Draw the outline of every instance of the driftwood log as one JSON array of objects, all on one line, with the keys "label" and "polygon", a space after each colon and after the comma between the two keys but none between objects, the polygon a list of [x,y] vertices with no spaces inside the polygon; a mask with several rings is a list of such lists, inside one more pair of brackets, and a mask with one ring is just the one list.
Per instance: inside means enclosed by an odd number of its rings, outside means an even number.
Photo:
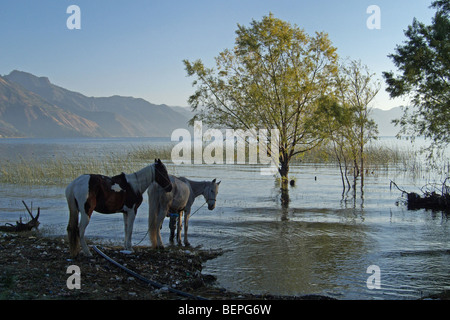
[{"label": "driftwood log", "polygon": [[16,225],[11,225],[13,224],[8,223],[3,226],[0,226],[0,231],[11,232],[18,232],[29,231],[33,228],[37,228],[38,227],[40,223],[38,220],[40,214],[40,210],[39,206],[38,209],[36,217],[33,216],[32,212],[24,201],[22,201],[25,207],[31,218],[30,222],[24,223],[22,222],[22,218],[20,217],[19,221],[16,221]]},{"label": "driftwood log", "polygon": [[[446,178],[439,191],[436,187],[434,191],[423,191],[422,189],[423,194],[422,196],[416,193],[412,192],[408,192],[398,187],[392,180],[390,186],[394,186],[402,192],[402,196],[406,193],[406,203],[408,210],[428,209],[432,210],[450,212],[450,196],[449,192],[450,188],[445,184],[449,178]],[[425,187],[421,188],[424,189]]]}]

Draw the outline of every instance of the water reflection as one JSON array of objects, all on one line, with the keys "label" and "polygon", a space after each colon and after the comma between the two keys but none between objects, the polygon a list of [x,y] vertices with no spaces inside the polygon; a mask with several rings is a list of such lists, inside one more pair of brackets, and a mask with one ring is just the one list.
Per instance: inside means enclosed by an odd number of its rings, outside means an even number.
[{"label": "water reflection", "polygon": [[[279,218],[275,220],[251,221],[247,223],[243,221],[233,224],[234,234],[240,234],[232,250],[221,257],[208,263],[207,270],[212,271],[225,284],[231,289],[238,290],[244,290],[250,287],[256,292],[261,293],[286,294],[303,294],[316,293],[319,288],[321,292],[334,292],[338,294],[355,280],[347,279],[336,281],[344,274],[352,273],[356,275],[358,270],[362,270],[364,257],[372,246],[366,235],[366,226],[360,223],[354,223],[353,217],[348,223],[333,223],[324,217],[320,218],[313,212],[296,210],[289,213],[290,219]],[[241,211],[242,214],[255,214],[260,210],[254,210],[253,213]],[[230,266],[234,267],[230,273]],[[277,214],[275,209],[272,214]],[[326,215],[326,211],[321,214]]]}]

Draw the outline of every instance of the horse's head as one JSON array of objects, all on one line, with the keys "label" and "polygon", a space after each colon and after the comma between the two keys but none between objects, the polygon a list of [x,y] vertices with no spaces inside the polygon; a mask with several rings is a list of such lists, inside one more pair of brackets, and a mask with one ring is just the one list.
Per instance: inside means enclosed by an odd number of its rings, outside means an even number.
[{"label": "horse's head", "polygon": [[213,210],[215,207],[216,203],[216,199],[218,192],[220,181],[216,183],[216,179],[214,179],[209,183],[208,183],[204,190],[203,195],[208,205],[208,210]]},{"label": "horse's head", "polygon": [[165,192],[170,192],[172,189],[172,184],[169,178],[167,170],[165,166],[161,161],[160,159],[155,159],[155,181],[163,188]]}]

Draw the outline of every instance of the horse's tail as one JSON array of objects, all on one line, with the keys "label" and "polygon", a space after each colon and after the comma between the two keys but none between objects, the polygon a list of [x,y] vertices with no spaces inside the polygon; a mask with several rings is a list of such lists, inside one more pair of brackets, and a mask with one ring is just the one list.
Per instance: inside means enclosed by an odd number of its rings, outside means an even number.
[{"label": "horse's tail", "polygon": [[154,249],[157,245],[158,226],[157,225],[160,202],[159,190],[157,183],[151,183],[147,191],[148,195],[149,216],[148,219],[149,219],[148,223],[150,239],[152,244],[152,246]]},{"label": "horse's tail", "polygon": [[69,222],[67,227],[69,246],[70,253],[72,257],[76,257],[80,250],[80,238],[78,222],[78,212],[79,214],[78,204],[75,198],[73,191],[73,182],[66,188],[65,193],[69,209]]}]

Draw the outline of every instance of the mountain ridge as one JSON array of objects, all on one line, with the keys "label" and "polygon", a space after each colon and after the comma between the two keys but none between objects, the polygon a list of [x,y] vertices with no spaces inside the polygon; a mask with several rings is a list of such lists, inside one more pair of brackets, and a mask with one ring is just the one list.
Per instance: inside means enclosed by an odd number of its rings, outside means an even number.
[{"label": "mountain ridge", "polygon": [[16,137],[19,136],[55,136],[63,137],[78,136],[101,136],[102,132],[96,123],[72,113],[57,107],[39,96],[31,92],[22,89],[20,85],[8,81],[0,76],[0,135]]},{"label": "mountain ridge", "polygon": [[[53,84],[48,77],[39,77],[27,72],[13,70],[10,74],[0,77],[0,137],[42,137],[46,138],[59,137],[170,137],[174,129],[181,128],[188,128],[188,121],[195,114],[185,107],[170,107],[164,104],[160,105],[153,104],[141,98],[129,97],[115,95],[108,97],[89,97],[77,92]],[[392,124],[391,120],[401,117],[402,111],[400,106],[389,110],[373,108],[371,116],[377,124],[380,136],[395,136],[399,129]]]},{"label": "mountain ridge", "polygon": [[[4,132],[9,132],[13,136],[50,137],[60,136],[61,130],[67,132],[67,136],[108,137],[130,137],[139,136],[168,137],[174,129],[187,126],[188,118],[165,105],[155,105],[141,98],[125,97],[116,95],[109,97],[88,97],[80,93],[63,88],[54,84],[46,77],[38,77],[30,73],[14,70],[8,75],[1,77],[2,81],[0,85],[9,87],[8,92],[15,91],[15,96],[20,98],[14,106],[0,91],[0,104],[4,100],[0,108],[9,109],[10,121],[6,121],[0,112],[0,135],[9,136]],[[37,117],[23,131],[16,127],[20,122],[20,116],[25,122],[24,113],[19,112],[19,104],[28,114],[39,105],[44,110],[54,109],[65,115],[65,119],[50,116],[44,112]],[[52,134],[49,130],[41,133],[37,130],[31,130],[32,125],[38,127],[44,123],[51,123],[60,128]],[[66,121],[69,115],[74,118],[74,123],[70,124]],[[86,130],[84,123],[91,125],[91,130]],[[34,96],[34,102],[30,106],[29,99]]]}]

